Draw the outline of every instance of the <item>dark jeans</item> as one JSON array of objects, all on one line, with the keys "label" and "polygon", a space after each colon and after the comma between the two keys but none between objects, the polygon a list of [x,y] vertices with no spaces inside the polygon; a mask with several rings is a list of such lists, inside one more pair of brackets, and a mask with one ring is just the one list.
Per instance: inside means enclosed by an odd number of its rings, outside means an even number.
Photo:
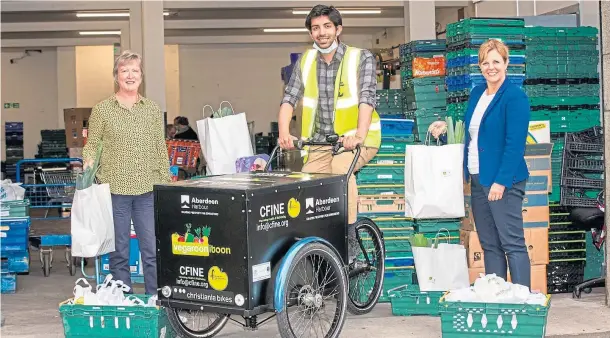
[{"label": "dark jeans", "polygon": [[495,201],[488,201],[490,187],[481,186],[478,175],[471,175],[472,205],[472,210],[477,232],[484,254],[485,274],[494,274],[507,280],[507,261],[513,283],[529,287],[531,283],[531,277],[530,262],[525,242],[523,225],[522,206],[525,190],[526,180],[515,184],[512,188],[505,190],[501,200]]},{"label": "dark jeans", "polygon": [[146,294],[156,294],[157,288],[156,249],[156,243],[154,223],[154,206],[153,193],[149,192],[141,195],[122,195],[112,194],[112,199],[115,235],[115,243],[116,251],[110,254],[110,270],[114,280],[120,280],[131,287],[130,266],[129,262],[130,254],[130,237],[131,221],[133,218],[134,229],[138,238],[143,268]]}]

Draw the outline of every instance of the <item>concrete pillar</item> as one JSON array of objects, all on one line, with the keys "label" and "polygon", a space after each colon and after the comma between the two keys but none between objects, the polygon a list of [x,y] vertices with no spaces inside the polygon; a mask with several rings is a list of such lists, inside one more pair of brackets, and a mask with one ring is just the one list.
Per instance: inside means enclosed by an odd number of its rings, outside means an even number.
[{"label": "concrete pillar", "polygon": [[67,108],[77,108],[77,91],[76,68],[76,49],[73,47],[57,47],[57,92],[58,98],[57,102],[58,106],[57,108],[58,128],[63,130],[64,126],[64,114],[63,110]]},{"label": "concrete pillar", "polygon": [[[610,33],[610,2],[605,1],[601,1],[601,15],[600,30],[602,50],[602,59],[603,69],[601,75],[602,78],[600,82],[602,84],[603,94],[602,98],[603,104],[603,120],[605,140],[605,152],[607,155],[610,151],[610,127]],[[605,249],[606,257],[606,276],[610,276],[610,263],[610,241],[606,240],[606,245]],[[610,283],[606,283],[606,305],[610,307]],[[609,195],[610,191],[610,180],[606,180],[605,187],[605,195]],[[610,156],[605,156],[605,168],[610,168]],[[610,210],[610,199],[606,198],[605,210]]]},{"label": "concrete pillar", "polygon": [[143,95],[159,104],[162,110],[166,112],[165,81],[164,32],[163,1],[141,1],[130,8],[130,22],[129,33],[130,50],[141,54],[143,58],[143,70],[144,76],[141,91]]},{"label": "concrete pillar", "polygon": [[418,40],[431,40],[436,39],[436,22],[435,1],[404,1],[405,39],[406,42]]}]

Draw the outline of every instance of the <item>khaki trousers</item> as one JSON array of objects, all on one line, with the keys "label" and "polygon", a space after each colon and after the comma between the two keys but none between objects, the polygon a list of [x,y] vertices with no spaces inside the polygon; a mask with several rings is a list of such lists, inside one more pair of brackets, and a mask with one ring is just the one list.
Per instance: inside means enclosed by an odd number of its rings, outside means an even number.
[{"label": "khaki trousers", "polygon": [[[345,152],[332,157],[332,147],[328,146],[316,146],[309,149],[307,162],[303,165],[302,172],[311,173],[322,173],[343,174],[347,173],[356,153],[354,152]],[[357,218],[357,203],[358,193],[355,176],[351,175],[348,184],[348,220],[349,224],[355,223]],[[360,155],[353,172],[357,172],[363,166],[369,162],[378,152],[378,148],[361,147]]]}]

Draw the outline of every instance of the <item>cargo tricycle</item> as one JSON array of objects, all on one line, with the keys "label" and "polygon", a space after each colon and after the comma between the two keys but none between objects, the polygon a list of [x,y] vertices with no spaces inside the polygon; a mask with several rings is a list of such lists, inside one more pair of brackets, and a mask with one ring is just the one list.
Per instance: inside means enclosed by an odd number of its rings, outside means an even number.
[{"label": "cargo tricycle", "polygon": [[[254,330],[275,316],[281,337],[339,337],[347,312],[364,315],[372,310],[381,295],[385,268],[384,263],[385,250],[382,233],[372,220],[363,217],[348,229],[347,204],[347,185],[361,151],[357,148],[347,175],[277,171],[268,170],[268,166],[262,171],[199,178],[155,187],[155,218],[157,239],[158,303],[166,309],[170,323],[178,334],[187,337],[211,337],[219,333],[228,321],[232,320],[247,329]],[[324,143],[295,141],[296,148],[324,149],[336,155],[344,151],[338,136],[332,135]],[[271,154],[270,164],[277,151],[277,146]],[[348,254],[348,240],[354,243]],[[242,317],[238,321],[230,316]]]}]

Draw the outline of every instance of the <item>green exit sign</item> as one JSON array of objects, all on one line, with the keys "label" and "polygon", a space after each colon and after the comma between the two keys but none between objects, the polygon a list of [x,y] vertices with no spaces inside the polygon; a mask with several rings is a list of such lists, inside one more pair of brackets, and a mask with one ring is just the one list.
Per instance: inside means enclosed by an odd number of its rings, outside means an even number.
[{"label": "green exit sign", "polygon": [[19,103],[12,103],[12,108],[19,108],[20,107]]},{"label": "green exit sign", "polygon": [[4,103],[4,108],[6,109],[10,109],[11,107],[11,103]]}]

